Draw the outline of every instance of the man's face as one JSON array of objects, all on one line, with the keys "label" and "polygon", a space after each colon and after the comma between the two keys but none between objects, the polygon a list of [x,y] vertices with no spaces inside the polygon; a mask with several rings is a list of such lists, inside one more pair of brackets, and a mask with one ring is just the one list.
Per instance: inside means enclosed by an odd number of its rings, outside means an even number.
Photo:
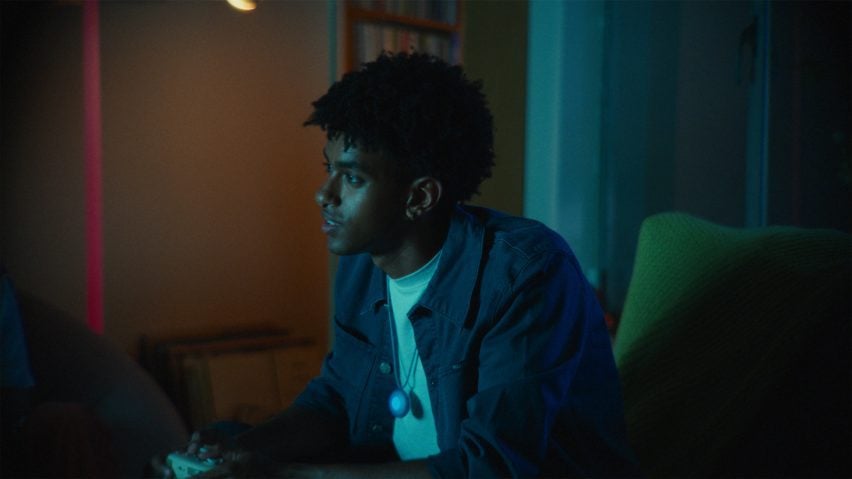
[{"label": "man's face", "polygon": [[398,247],[402,237],[401,230],[405,223],[405,188],[395,179],[388,159],[377,152],[366,152],[355,146],[344,149],[343,135],[327,143],[323,151],[328,173],[327,179],[314,196],[321,209],[324,220],[322,230],[327,235],[329,252],[339,255],[366,253],[377,255],[387,254]]}]

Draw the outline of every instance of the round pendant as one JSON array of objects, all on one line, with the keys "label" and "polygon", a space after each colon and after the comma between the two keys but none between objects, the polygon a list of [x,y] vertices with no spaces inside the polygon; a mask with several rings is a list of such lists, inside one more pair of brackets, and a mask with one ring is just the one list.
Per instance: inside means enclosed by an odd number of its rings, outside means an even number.
[{"label": "round pendant", "polygon": [[398,388],[393,390],[388,399],[388,404],[391,415],[397,418],[401,418],[408,414],[410,407],[409,396],[401,389]]}]

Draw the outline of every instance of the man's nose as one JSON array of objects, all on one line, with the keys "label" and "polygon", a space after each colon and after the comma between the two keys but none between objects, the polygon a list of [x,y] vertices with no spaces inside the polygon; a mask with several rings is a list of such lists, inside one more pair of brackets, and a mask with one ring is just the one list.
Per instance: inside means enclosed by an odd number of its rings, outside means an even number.
[{"label": "man's nose", "polygon": [[339,199],[334,190],[334,176],[330,175],[327,179],[315,193],[315,200],[318,205],[322,207],[331,204],[339,204]]}]

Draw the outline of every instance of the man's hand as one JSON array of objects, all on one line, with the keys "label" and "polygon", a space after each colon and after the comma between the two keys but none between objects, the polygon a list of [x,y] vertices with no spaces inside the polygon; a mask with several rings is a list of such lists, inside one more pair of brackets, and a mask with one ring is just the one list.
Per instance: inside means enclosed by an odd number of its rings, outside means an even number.
[{"label": "man's hand", "polygon": [[204,460],[209,458],[214,459],[222,458],[225,453],[232,449],[229,438],[219,431],[215,429],[206,429],[208,430],[197,431],[192,434],[190,441],[186,448],[186,453],[194,455],[200,459]]},{"label": "man's hand", "polygon": [[[201,460],[205,460],[210,459],[216,461],[221,461],[222,465],[232,456],[233,449],[230,445],[230,441],[225,435],[218,431],[213,429],[198,431],[191,436],[190,441],[183,450],[174,451],[193,456]],[[175,477],[174,471],[170,467],[167,462],[167,454],[155,456],[150,462],[151,476],[166,479],[171,479]]]}]

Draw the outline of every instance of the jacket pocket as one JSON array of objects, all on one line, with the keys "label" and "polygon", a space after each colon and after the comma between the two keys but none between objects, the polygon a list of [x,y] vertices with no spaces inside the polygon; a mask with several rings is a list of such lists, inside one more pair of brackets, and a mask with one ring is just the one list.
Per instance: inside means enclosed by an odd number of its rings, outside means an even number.
[{"label": "jacket pocket", "polygon": [[350,426],[354,425],[353,421],[359,417],[360,411],[364,405],[370,375],[375,365],[377,358],[377,351],[376,347],[360,338],[355,333],[348,330],[335,321],[335,341],[331,358],[328,364],[331,373],[338,385],[338,390],[343,401],[350,420]]}]

